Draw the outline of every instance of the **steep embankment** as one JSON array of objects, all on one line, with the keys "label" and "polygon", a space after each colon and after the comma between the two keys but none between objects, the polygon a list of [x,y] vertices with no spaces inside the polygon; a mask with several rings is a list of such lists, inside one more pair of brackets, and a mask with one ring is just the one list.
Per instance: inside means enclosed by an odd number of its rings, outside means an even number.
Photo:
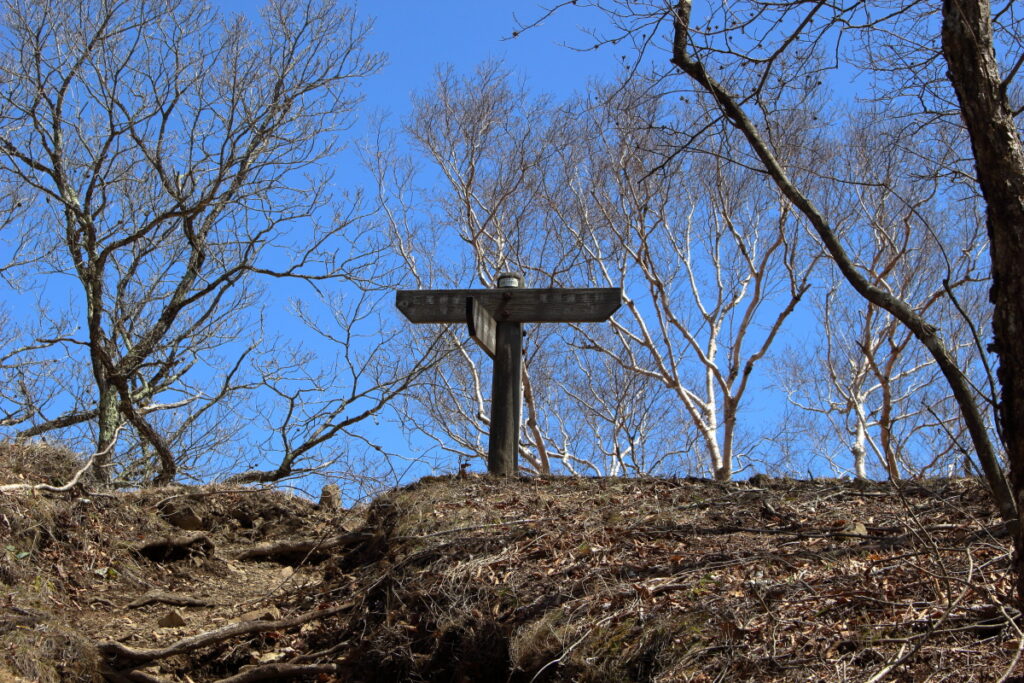
[{"label": "steep embankment", "polygon": [[933,481],[901,487],[763,479],[730,484],[688,480],[430,478],[384,495],[363,511],[327,510],[283,493],[216,487],[163,489],[107,496],[0,494],[0,578],[4,607],[0,622],[0,680],[89,680],[98,672],[114,681],[565,681],[862,680],[994,680],[1009,672],[1023,641],[1008,600],[1007,543],[989,532],[997,527],[983,488],[972,480]]}]

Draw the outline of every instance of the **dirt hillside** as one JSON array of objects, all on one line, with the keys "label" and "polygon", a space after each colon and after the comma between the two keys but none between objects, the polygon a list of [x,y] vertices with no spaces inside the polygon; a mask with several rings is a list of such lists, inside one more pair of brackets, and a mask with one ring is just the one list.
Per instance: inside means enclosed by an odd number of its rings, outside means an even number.
[{"label": "dirt hillside", "polygon": [[506,681],[1024,681],[1022,622],[1009,597],[1008,546],[981,485],[968,479],[909,482],[902,486],[768,479],[723,484],[701,480],[540,478],[499,481],[483,477],[429,478],[386,494],[362,509],[346,510],[273,491],[224,486],[159,488],[127,493],[105,492],[87,484],[66,492],[31,490],[27,484],[64,482],[76,468],[72,454],[0,445],[0,563],[0,681]]}]

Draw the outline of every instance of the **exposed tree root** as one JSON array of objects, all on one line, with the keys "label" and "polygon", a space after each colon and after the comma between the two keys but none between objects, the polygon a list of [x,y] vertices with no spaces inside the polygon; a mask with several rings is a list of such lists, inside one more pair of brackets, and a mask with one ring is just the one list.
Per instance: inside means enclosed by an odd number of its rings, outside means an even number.
[{"label": "exposed tree root", "polygon": [[174,536],[167,536],[147,543],[138,548],[138,552],[143,556],[155,562],[174,562],[195,555],[207,556],[213,553],[214,543],[205,533],[195,532]]},{"label": "exposed tree root", "polygon": [[106,641],[99,644],[98,651],[117,668],[128,668],[172,656],[185,653],[238,636],[286,629],[312,621],[328,617],[350,609],[354,603],[347,603],[327,609],[304,613],[291,618],[269,621],[259,620],[242,622],[192,636],[180,640],[165,648],[141,649],[131,648],[115,641]]},{"label": "exposed tree root", "polygon": [[132,670],[120,671],[115,671],[111,669],[106,669],[100,672],[104,678],[111,683],[170,683],[168,680],[143,671]]},{"label": "exposed tree root", "polygon": [[319,674],[335,673],[337,669],[336,664],[298,664],[274,663],[250,669],[227,678],[219,679],[214,683],[251,683],[259,681],[275,681]]},{"label": "exposed tree root", "polygon": [[213,606],[217,603],[209,600],[199,599],[184,595],[162,591],[150,591],[139,598],[127,604],[125,608],[137,608],[151,604],[161,603],[178,606],[197,606],[206,607]]},{"label": "exposed tree root", "polygon": [[238,560],[248,560],[271,561],[287,565],[318,563],[328,559],[336,550],[358,544],[372,538],[373,534],[356,532],[337,535],[322,539],[311,539],[260,544],[237,555]]}]

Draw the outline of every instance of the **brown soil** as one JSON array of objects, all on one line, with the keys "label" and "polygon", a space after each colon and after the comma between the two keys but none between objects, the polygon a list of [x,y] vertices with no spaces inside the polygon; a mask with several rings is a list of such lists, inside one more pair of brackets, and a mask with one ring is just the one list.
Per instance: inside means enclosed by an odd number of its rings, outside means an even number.
[{"label": "brown soil", "polygon": [[[1009,596],[1008,552],[983,486],[971,479],[916,482],[901,486],[766,479],[724,484],[700,480],[539,478],[506,480],[429,478],[382,496],[365,510],[326,510],[286,493],[233,487],[165,488],[113,495],[83,488],[64,494],[0,493],[0,681],[457,681],[959,681],[1024,680],[1022,621]],[[0,445],[0,484],[30,481],[38,472],[4,470]]]}]

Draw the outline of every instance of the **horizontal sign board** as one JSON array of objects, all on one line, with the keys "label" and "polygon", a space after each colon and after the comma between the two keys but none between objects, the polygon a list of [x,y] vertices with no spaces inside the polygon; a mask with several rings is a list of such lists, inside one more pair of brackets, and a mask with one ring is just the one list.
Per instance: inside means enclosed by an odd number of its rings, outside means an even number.
[{"label": "horizontal sign board", "polygon": [[413,323],[442,323],[467,322],[467,298],[471,298],[485,308],[497,322],[599,322],[607,320],[622,304],[622,288],[532,289],[505,288],[501,289],[428,290],[413,290],[397,291],[396,306]]}]

